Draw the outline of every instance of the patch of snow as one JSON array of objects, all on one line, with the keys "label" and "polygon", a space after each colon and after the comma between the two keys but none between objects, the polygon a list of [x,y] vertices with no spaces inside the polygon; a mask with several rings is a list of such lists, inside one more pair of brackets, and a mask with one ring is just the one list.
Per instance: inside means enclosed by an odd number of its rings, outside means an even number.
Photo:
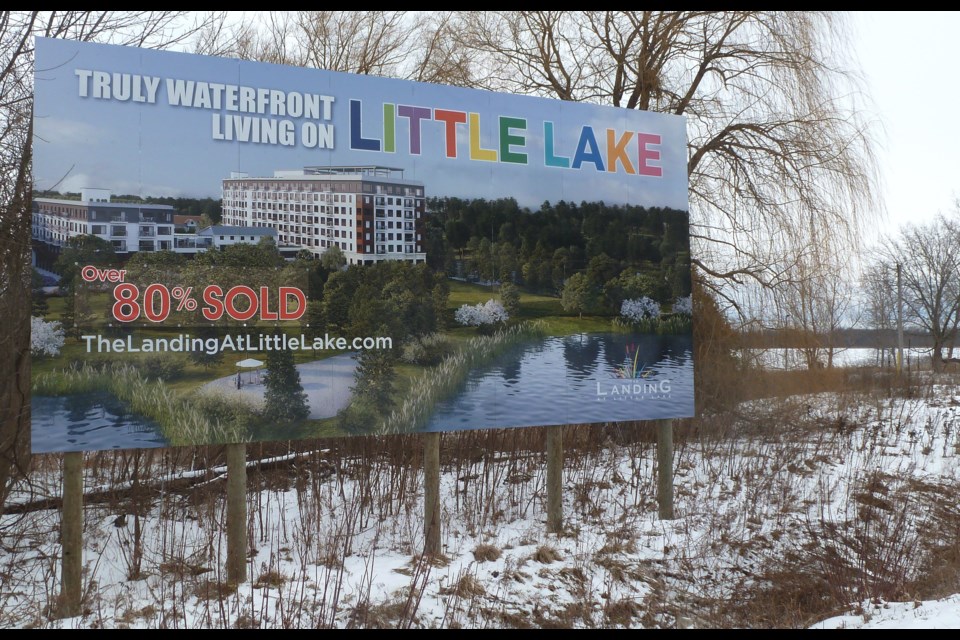
[{"label": "patch of snow", "polygon": [[861,613],[852,613],[830,618],[818,623],[810,628],[823,629],[960,629],[960,593],[938,600],[906,602],[864,602],[858,609]]}]

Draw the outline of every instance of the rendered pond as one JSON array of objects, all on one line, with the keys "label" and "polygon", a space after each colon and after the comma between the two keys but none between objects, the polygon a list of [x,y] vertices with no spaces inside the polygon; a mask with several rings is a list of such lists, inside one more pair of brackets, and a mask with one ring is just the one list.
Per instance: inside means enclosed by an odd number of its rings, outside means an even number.
[{"label": "rendered pond", "polygon": [[125,410],[123,403],[108,393],[93,393],[78,395],[50,397],[46,396],[33,396],[31,409],[32,419],[32,450],[48,452],[115,449],[154,448],[168,446],[168,442],[162,435],[154,422]]},{"label": "rendered pond", "polygon": [[470,372],[464,390],[438,405],[425,431],[451,431],[475,428],[602,422],[691,416],[694,412],[692,345],[689,335],[646,335],[609,333],[549,337],[531,344],[519,345],[503,353],[487,366]]}]

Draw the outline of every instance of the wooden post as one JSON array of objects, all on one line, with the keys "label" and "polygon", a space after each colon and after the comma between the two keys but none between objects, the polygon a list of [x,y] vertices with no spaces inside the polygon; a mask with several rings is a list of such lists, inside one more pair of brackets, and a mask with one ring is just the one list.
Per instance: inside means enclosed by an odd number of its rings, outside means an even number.
[{"label": "wooden post", "polygon": [[424,433],[424,491],[425,495],[424,512],[424,555],[437,555],[441,553],[440,499],[440,432]]},{"label": "wooden post", "polygon": [[657,421],[657,431],[658,495],[659,515],[661,519],[670,520],[674,519],[673,497],[673,422],[670,418]]},{"label": "wooden post", "polygon": [[83,452],[69,452],[64,454],[63,481],[63,493],[61,523],[61,544],[62,554],[60,600],[58,612],[60,617],[73,617],[81,614],[82,584],[83,509]]},{"label": "wooden post", "polygon": [[563,426],[546,427],[547,479],[547,529],[549,533],[559,534],[562,530],[563,524]]},{"label": "wooden post", "polygon": [[247,547],[246,478],[246,455],[245,444],[230,444],[226,446],[227,468],[227,581],[234,584],[246,581]]}]

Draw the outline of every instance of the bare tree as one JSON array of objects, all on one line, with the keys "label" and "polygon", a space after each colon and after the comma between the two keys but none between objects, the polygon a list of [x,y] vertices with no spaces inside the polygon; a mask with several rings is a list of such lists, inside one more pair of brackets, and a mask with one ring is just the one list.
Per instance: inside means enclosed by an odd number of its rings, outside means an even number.
[{"label": "bare tree", "polygon": [[[953,345],[960,322],[960,226],[956,217],[950,218],[941,215],[933,222],[922,225],[910,225],[903,228],[898,236],[885,241],[878,253],[879,264],[901,264],[904,304],[904,323],[911,325],[928,334],[933,342],[932,363],[934,370],[942,369],[944,347]],[[955,213],[960,214],[960,205]]]},{"label": "bare tree", "polygon": [[853,298],[848,276],[849,270],[843,255],[831,255],[820,245],[812,242],[788,272],[788,277],[772,292],[784,323],[779,327],[792,333],[808,369],[832,368],[838,347],[837,339],[839,330],[854,323],[855,319],[849,315],[853,312]]},{"label": "bare tree", "polygon": [[895,264],[880,262],[874,262],[865,268],[861,282],[864,298],[865,322],[872,328],[878,331],[887,332],[897,328],[897,305]]},{"label": "bare tree", "polygon": [[838,240],[831,229],[821,229],[812,215],[806,225],[797,225],[785,231],[779,244],[784,257],[781,268],[783,275],[778,286],[771,289],[760,289],[772,299],[782,321],[777,327],[791,334],[793,346],[798,347],[808,369],[824,367],[832,368],[838,345],[838,332],[845,325],[850,326],[856,323],[853,291],[850,276],[855,259],[842,237]]},{"label": "bare tree", "polygon": [[477,83],[474,74],[474,66],[469,52],[459,45],[456,31],[459,27],[454,13],[448,12],[431,12],[427,15],[419,19],[418,37],[419,45],[412,60],[412,64],[405,77],[414,81],[430,82],[469,87]]},{"label": "bare tree", "polygon": [[845,32],[843,16],[821,12],[518,11],[514,12],[461,12],[455,33],[476,61],[475,84],[487,88],[683,115],[688,118],[691,219],[697,265],[718,284],[752,278],[765,284],[778,284],[786,274],[781,270],[784,234],[805,233],[811,226],[830,231],[833,242],[851,245],[865,219],[879,209],[871,197],[876,178],[870,130],[859,114],[857,79],[844,60]]},{"label": "bare tree", "polygon": [[29,92],[30,64],[22,52],[33,44],[29,34],[33,16],[17,16],[5,11],[0,21],[0,117],[0,261],[0,319],[5,329],[0,336],[0,458],[0,510],[5,501],[12,471],[25,465],[29,442],[30,352],[29,252],[30,232],[30,141],[32,126]]},{"label": "bare tree", "polygon": [[185,44],[215,19],[214,15],[193,17],[180,12],[158,11],[115,12],[111,11],[0,11],[0,265],[0,336],[0,510],[5,500],[13,478],[25,471],[29,454],[30,394],[30,312],[31,164],[34,36],[89,40],[147,47],[172,47]]},{"label": "bare tree", "polygon": [[460,85],[472,83],[471,65],[468,53],[458,46],[454,33],[453,13],[444,12],[303,10],[267,12],[257,15],[257,21],[228,25],[219,22],[199,39],[199,52],[274,63],[354,73]]},{"label": "bare tree", "polygon": [[865,324],[876,332],[876,346],[878,350],[878,363],[883,364],[887,355],[885,348],[889,346],[890,335],[897,327],[897,302],[896,265],[883,262],[875,262],[865,266],[861,280],[862,302]]},{"label": "bare tree", "polygon": [[404,23],[406,14],[398,11],[314,11],[298,11],[294,17],[298,35],[302,36],[302,50],[305,66],[370,75],[393,75],[411,53],[415,43],[411,41],[410,32]]}]

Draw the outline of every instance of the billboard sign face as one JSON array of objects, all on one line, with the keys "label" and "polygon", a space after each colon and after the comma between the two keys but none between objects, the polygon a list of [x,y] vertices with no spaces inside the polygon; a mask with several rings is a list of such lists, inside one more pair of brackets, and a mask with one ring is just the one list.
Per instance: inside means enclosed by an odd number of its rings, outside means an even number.
[{"label": "billboard sign face", "polygon": [[34,320],[33,451],[68,451],[686,417],[694,413],[685,120],[671,115],[221,58],[40,38],[36,45],[33,231],[36,264],[61,294],[46,299]]}]

